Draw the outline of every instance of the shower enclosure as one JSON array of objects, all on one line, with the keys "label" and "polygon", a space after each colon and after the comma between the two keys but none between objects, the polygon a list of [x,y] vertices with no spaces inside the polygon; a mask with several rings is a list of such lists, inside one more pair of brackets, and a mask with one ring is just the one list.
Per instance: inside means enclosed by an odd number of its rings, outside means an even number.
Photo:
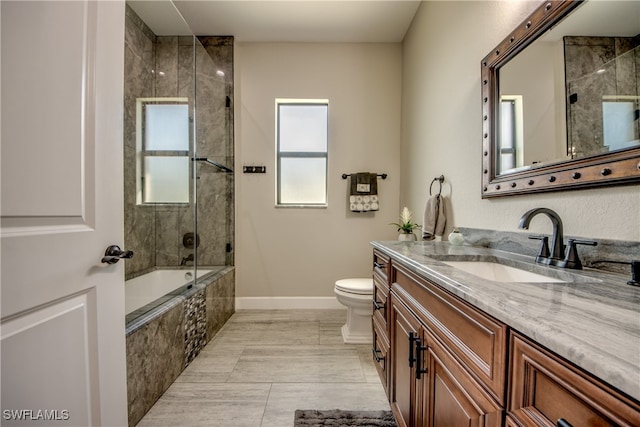
[{"label": "shower enclosure", "polygon": [[[232,39],[228,37],[205,37],[201,41],[191,34],[185,23],[183,34],[174,35],[155,34],[132,7],[127,7],[127,26],[125,68],[124,162],[125,166],[125,247],[135,252],[135,257],[126,263],[126,280],[155,270],[168,268],[187,269],[233,265],[233,88]],[[130,2],[134,6],[143,2]]]},{"label": "shower enclosure", "polygon": [[[127,3],[125,26],[124,147],[124,213],[125,227],[124,246],[136,255],[125,263],[125,282],[129,426],[135,425],[234,312],[235,280],[233,249],[234,245],[233,60],[233,39],[229,37],[195,37],[170,0],[155,1],[131,1]],[[171,30],[166,30],[167,16],[171,16]],[[154,21],[160,11],[165,23]]]}]

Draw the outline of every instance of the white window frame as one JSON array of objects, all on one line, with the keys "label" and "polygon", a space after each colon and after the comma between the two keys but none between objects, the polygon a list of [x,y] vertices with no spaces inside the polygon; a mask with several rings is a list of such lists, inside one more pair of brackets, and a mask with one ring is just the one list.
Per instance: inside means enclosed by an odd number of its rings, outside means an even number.
[{"label": "white window frame", "polygon": [[[188,157],[190,154],[189,150],[159,151],[147,150],[144,140],[144,125],[145,109],[146,105],[157,105],[161,104],[178,105],[189,104],[188,98],[184,97],[151,97],[147,98],[136,98],[136,205],[189,205],[191,197],[191,191],[188,191],[189,200],[183,201],[155,202],[147,201],[144,193],[145,183],[144,185],[145,175],[144,164],[145,157]],[[191,179],[191,171],[188,178]],[[189,129],[190,134],[193,129]]]},{"label": "white window frame", "polygon": [[[511,147],[507,148],[502,147],[502,143],[498,145],[497,150],[498,174],[502,174],[508,170],[515,170],[524,166],[524,132],[523,99],[523,95],[501,95],[500,100],[500,118],[501,122],[499,128],[501,133],[500,140],[504,137],[503,133],[505,128],[510,130],[510,134],[509,138]],[[509,154],[513,156],[513,168],[506,169],[502,165],[502,154]],[[508,119],[508,123],[501,123],[508,118],[502,112],[502,107],[505,102],[512,105],[512,114]]]},{"label": "white window frame", "polygon": [[[329,143],[329,99],[279,99],[275,99],[275,112],[276,172],[276,198],[275,203],[276,207],[293,208],[326,208],[328,205],[328,167],[329,161],[328,157]],[[290,106],[294,105],[305,106],[314,106],[323,105],[327,107],[327,134],[326,149],[324,152],[316,151],[312,152],[298,151],[294,152],[290,151],[282,152],[280,149],[280,106]],[[324,182],[325,199],[323,203],[290,203],[282,202],[281,197],[281,160],[284,158],[325,158],[325,184]]]}]

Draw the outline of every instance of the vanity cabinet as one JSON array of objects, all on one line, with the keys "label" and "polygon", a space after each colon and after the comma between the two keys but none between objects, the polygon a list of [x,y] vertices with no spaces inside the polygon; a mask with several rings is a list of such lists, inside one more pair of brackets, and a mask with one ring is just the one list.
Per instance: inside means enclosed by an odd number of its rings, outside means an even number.
[{"label": "vanity cabinet", "polygon": [[640,414],[638,405],[537,344],[529,339],[514,332],[511,336],[511,384],[508,410],[509,418],[508,426],[560,426],[564,427],[575,426],[640,426]]},{"label": "vanity cabinet", "polygon": [[374,353],[376,364],[399,427],[446,426],[494,426],[521,427],[544,426],[549,427],[640,426],[640,403],[615,389],[450,292],[400,261],[376,251],[373,256],[377,263],[374,267]]},{"label": "vanity cabinet", "polygon": [[[469,347],[463,340],[478,327],[478,317],[471,307],[466,307],[458,301],[451,300],[432,284],[414,275],[402,267],[392,264],[391,269],[392,282],[390,296],[391,317],[390,322],[391,350],[390,374],[391,406],[399,426],[502,426],[503,407],[493,395],[504,397],[504,375],[491,374],[495,353],[483,343],[488,331],[483,325],[481,336],[471,338]],[[489,378],[498,376],[502,389],[494,393],[479,377]],[[498,330],[500,338],[506,340],[502,325],[491,321]],[[483,365],[482,376],[475,373],[479,365]],[[473,363],[462,359],[471,359],[475,355]],[[443,316],[437,319],[435,312]],[[500,363],[500,370],[505,365]],[[486,383],[496,382],[492,379]]]},{"label": "vanity cabinet", "polygon": [[373,314],[372,318],[373,336],[373,346],[372,351],[376,368],[383,384],[387,396],[389,396],[390,372],[388,364],[389,360],[390,343],[389,324],[389,316],[390,310],[388,302],[390,289],[389,284],[390,258],[379,251],[374,250],[373,257]]}]

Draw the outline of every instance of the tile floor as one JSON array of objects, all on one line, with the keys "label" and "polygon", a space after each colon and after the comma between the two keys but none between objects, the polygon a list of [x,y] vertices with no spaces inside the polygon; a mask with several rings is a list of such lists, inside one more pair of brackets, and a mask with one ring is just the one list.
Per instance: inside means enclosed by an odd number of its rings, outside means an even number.
[{"label": "tile floor", "polygon": [[372,359],[370,345],[347,345],[342,342],[340,329],[346,318],[346,310],[248,310],[237,311],[139,423],[138,427],[159,426],[292,427],[295,409],[389,410],[389,406]]}]

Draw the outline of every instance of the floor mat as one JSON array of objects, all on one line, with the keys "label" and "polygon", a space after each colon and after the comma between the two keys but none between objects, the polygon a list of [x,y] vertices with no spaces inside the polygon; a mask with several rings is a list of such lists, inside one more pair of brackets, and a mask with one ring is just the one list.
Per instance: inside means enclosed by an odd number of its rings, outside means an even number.
[{"label": "floor mat", "polygon": [[294,422],[294,427],[321,426],[349,427],[353,426],[364,427],[396,427],[396,423],[391,411],[349,411],[335,409],[337,410],[296,410]]}]

